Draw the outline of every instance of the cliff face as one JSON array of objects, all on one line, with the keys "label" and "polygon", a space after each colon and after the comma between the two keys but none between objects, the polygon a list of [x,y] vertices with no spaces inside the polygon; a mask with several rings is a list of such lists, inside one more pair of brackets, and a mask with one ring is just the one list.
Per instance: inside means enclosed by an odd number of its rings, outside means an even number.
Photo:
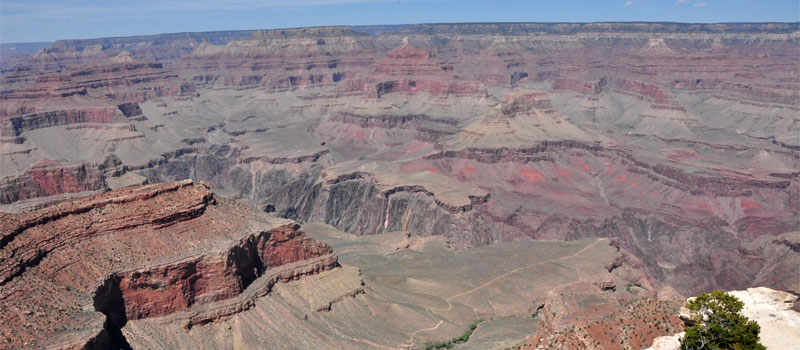
[{"label": "cliff face", "polygon": [[3,214],[0,272],[4,346],[14,347],[83,346],[100,348],[128,343],[120,331],[128,321],[203,309],[198,318],[186,322],[188,328],[197,322],[206,323],[247,308],[252,302],[252,295],[265,295],[276,282],[291,280],[338,266],[337,259],[327,244],[316,242],[305,236],[296,223],[270,218],[228,200],[215,198],[203,183],[183,182],[129,188],[67,201],[43,209],[17,214]]},{"label": "cliff face", "polygon": [[[29,58],[26,64],[3,72],[0,150],[3,205],[13,209],[39,207],[57,198],[133,184],[195,179],[288,219],[325,222],[353,234],[367,235],[406,230],[417,236],[441,235],[457,249],[515,240],[569,240],[594,237],[618,237],[621,246],[640,259],[651,276],[689,295],[713,288],[738,289],[758,283],[788,289],[790,269],[783,262],[796,258],[791,244],[779,243],[800,226],[797,82],[798,24],[725,24],[705,25],[660,23],[528,24],[475,24],[305,28],[251,32],[203,33],[58,42]],[[37,166],[45,159],[56,160],[44,170]]]},{"label": "cliff face", "polygon": [[0,203],[8,204],[27,199],[57,195],[65,193],[75,193],[104,190],[106,186],[103,174],[97,166],[83,164],[60,166],[51,161],[44,161],[19,176],[13,176],[2,179],[0,183]]}]

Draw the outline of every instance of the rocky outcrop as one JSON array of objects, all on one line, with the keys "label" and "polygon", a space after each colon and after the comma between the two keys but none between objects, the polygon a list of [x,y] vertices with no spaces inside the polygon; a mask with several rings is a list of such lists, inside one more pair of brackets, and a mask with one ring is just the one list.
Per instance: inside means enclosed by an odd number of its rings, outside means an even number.
[{"label": "rocky outcrop", "polygon": [[104,190],[106,185],[102,170],[97,165],[85,164],[77,164],[69,165],[61,164],[50,161],[43,161],[20,175],[6,177],[0,180],[0,204],[10,204],[14,202],[40,197],[51,196],[67,193],[75,193]]},{"label": "rocky outcrop", "polygon": [[432,160],[455,158],[469,159],[484,163],[513,162],[531,162],[552,160],[552,158],[538,155],[551,150],[566,149],[580,149],[590,151],[600,151],[605,149],[602,146],[579,141],[566,140],[564,141],[544,141],[532,147],[520,149],[499,148],[497,149],[479,149],[475,148],[456,151],[444,151],[426,156],[425,159]]},{"label": "rocky outcrop", "polygon": [[134,117],[138,117],[142,115],[142,111],[138,103],[132,102],[127,102],[122,104],[118,105],[118,107],[123,114],[128,118]]},{"label": "rocky outcrop", "polygon": [[617,268],[623,266],[625,259],[624,255],[620,254],[613,260],[607,264],[606,263],[605,268],[609,271],[607,272],[612,272]]},{"label": "rocky outcrop", "polygon": [[[73,215],[101,211],[105,206],[138,201],[165,194],[173,194],[181,189],[193,185],[189,180],[180,183],[163,185],[130,193],[112,193],[93,197],[86,201],[62,203],[42,210],[24,213],[9,219],[3,227],[2,245],[4,258],[0,270],[0,283],[6,284],[14,278],[20,276],[26,270],[39,264],[44,257],[51,252],[77,240],[88,239],[99,233],[144,225],[169,226],[181,221],[191,219],[202,214],[213,199],[211,192],[203,186],[191,189],[195,195],[182,202],[175,203],[170,206],[157,209],[141,206],[138,211],[119,211],[111,215],[104,215],[90,225],[82,227],[80,219],[72,217]],[[65,232],[54,237],[38,233],[42,230],[46,230],[45,225],[56,227]],[[127,218],[127,223],[120,228],[118,219]],[[169,196],[159,196],[162,200]],[[66,222],[57,220],[67,218]]]},{"label": "rocky outcrop", "polygon": [[[108,277],[95,295],[106,295],[110,291],[118,288],[125,303],[125,315],[128,320],[133,320],[167,315],[179,311],[187,310],[196,303],[208,303],[231,298],[239,294],[269,269],[299,261],[330,255],[331,251],[327,245],[315,242],[303,235],[296,223],[287,225],[246,237],[218,256],[206,255],[170,264],[131,271],[117,272]],[[319,268],[310,272],[325,270],[337,266],[334,258],[324,264],[315,266]],[[288,281],[296,277],[285,272],[278,275],[278,280]],[[96,297],[95,304],[102,303]]]},{"label": "rocky outcrop", "polygon": [[693,186],[688,188],[692,193],[697,194],[703,193],[720,197],[725,197],[748,196],[747,188],[762,188],[785,189],[789,187],[791,181],[779,181],[747,180],[743,179],[711,177],[689,174],[673,167],[661,164],[657,164],[651,168],[655,173],[676,181],[671,183],[671,185],[679,188],[686,185]]},{"label": "rocky outcrop", "polygon": [[[293,179],[259,201],[264,202],[280,216],[303,221],[322,221],[353,234],[375,234],[400,230],[413,232],[418,235],[425,236],[434,234],[446,236],[454,245],[463,247],[484,245],[490,243],[489,228],[473,210],[473,205],[456,206],[437,200],[433,194],[421,186],[403,186],[381,189],[371,178],[347,177],[338,178],[330,182],[319,182],[318,173],[312,172],[297,179]],[[470,200],[477,204],[484,203],[488,199],[476,197]],[[472,235],[466,236],[458,234],[459,230],[469,229]]]},{"label": "rocky outcrop", "polygon": [[[3,214],[0,272],[4,340],[7,346],[33,345],[37,347],[82,345],[100,347],[127,343],[120,330],[129,322],[147,318],[189,313],[188,323],[206,323],[246,308],[256,298],[266,295],[275,283],[294,279],[338,266],[337,259],[327,244],[316,242],[306,236],[296,223],[267,217],[239,204],[215,197],[203,183],[183,182],[128,188],[64,202],[47,208],[21,214]],[[30,322],[36,322],[36,332],[19,332]],[[74,303],[90,303],[92,310],[71,308]]]},{"label": "rocky outcrop", "polygon": [[[751,320],[757,322],[760,327],[760,342],[768,349],[792,349],[800,340],[800,312],[792,308],[798,299],[797,295],[762,287],[758,287],[745,290],[728,292],[744,303],[741,314]],[[680,348],[680,340],[684,333],[656,338],[649,350],[676,350]]]},{"label": "rocky outcrop", "polygon": [[658,335],[683,328],[679,319],[669,313],[674,307],[674,303],[670,302],[653,300],[643,300],[634,302],[622,310],[597,317],[595,321],[590,318],[576,326],[559,329],[545,330],[549,327],[543,323],[550,322],[546,315],[550,311],[546,306],[542,312],[542,320],[539,327],[544,327],[537,335],[511,348],[517,350],[537,349],[549,346],[560,348],[603,349],[640,348],[651,344]]},{"label": "rocky outcrop", "polygon": [[452,126],[456,126],[459,122],[453,119],[435,118],[425,115],[418,115],[414,114],[408,115],[360,115],[343,112],[331,117],[331,121],[357,125],[363,128],[375,127],[388,129],[395,128],[419,127],[427,123],[431,123],[442,124]]},{"label": "rocky outcrop", "polygon": [[246,163],[245,164],[257,161],[264,162],[271,164],[284,164],[295,163],[312,162],[316,162],[321,157],[329,153],[329,150],[321,150],[323,151],[316,152],[312,154],[295,157],[271,157],[265,156],[243,158],[242,163]]},{"label": "rocky outcrop", "polygon": [[660,287],[640,278],[644,275],[641,267],[628,266],[600,275],[592,276],[596,280],[591,285],[579,283],[552,290],[548,293],[543,306],[537,313],[539,320],[536,333],[511,348],[516,350],[550,348],[612,349],[627,348],[641,348],[650,344],[656,337],[683,329],[683,323],[676,315],[683,298],[669,287]]},{"label": "rocky outcrop", "polygon": [[66,125],[80,123],[110,123],[118,120],[114,109],[84,109],[62,110],[43,112],[14,117],[7,119],[4,124],[2,130],[2,136],[18,136],[25,131],[61,125]]},{"label": "rocky outcrop", "polygon": [[481,83],[462,81],[454,74],[453,67],[446,64],[437,58],[435,53],[417,48],[410,44],[408,38],[404,38],[400,45],[388,51],[384,58],[373,64],[374,69],[366,80],[350,85],[352,90],[363,89],[364,96],[380,98],[388,93],[415,94],[424,92],[435,95],[478,95],[486,91]]},{"label": "rocky outcrop", "polygon": [[782,238],[773,240],[773,243],[785,245],[786,246],[793,251],[797,253],[800,253],[800,241],[793,241],[784,237]]}]

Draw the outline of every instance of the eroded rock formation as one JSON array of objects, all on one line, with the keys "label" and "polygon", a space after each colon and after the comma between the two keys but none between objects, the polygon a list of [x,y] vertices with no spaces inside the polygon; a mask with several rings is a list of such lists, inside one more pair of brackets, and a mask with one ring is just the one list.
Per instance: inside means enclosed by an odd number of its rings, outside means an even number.
[{"label": "eroded rock formation", "polygon": [[0,260],[0,282],[2,286],[4,346],[16,347],[81,346],[100,348],[127,343],[121,331],[127,322],[148,318],[167,316],[179,312],[193,314],[184,324],[188,329],[194,324],[204,324],[249,308],[255,296],[267,294],[276,282],[291,280],[338,266],[337,259],[327,244],[316,242],[304,235],[297,223],[267,217],[241,204],[215,197],[204,183],[181,182],[128,188],[64,202],[43,209],[17,214],[3,214],[2,253]]}]

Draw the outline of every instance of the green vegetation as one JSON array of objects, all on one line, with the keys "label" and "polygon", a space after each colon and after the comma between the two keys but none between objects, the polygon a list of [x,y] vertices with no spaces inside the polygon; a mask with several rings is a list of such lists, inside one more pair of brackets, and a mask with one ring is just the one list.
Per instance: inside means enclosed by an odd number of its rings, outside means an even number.
[{"label": "green vegetation", "polygon": [[643,286],[639,283],[636,283],[632,284],[628,283],[625,288],[626,288],[626,291],[632,294],[634,294],[633,290],[632,292],[632,287],[637,287],[646,290],[646,288],[642,287]]},{"label": "green vegetation", "polygon": [[692,313],[693,326],[686,329],[686,334],[681,340],[681,349],[690,350],[697,350],[706,349],[767,350],[759,341],[760,326],[755,322],[748,319],[740,313],[744,304],[738,298],[717,289],[709,294],[705,293],[688,302],[686,306]]},{"label": "green vegetation", "polygon": [[483,321],[479,319],[472,323],[470,325],[466,332],[460,336],[455,337],[450,340],[438,343],[427,345],[424,350],[430,350],[447,348],[448,349],[452,348],[455,344],[466,342],[470,337],[477,327],[478,324]]}]

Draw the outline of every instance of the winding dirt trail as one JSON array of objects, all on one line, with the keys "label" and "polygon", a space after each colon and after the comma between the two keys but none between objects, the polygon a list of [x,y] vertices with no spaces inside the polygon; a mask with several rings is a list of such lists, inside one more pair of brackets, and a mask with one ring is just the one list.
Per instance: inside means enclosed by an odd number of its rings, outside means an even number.
[{"label": "winding dirt trail", "polygon": [[[600,238],[572,254],[558,258],[533,263],[516,268],[492,279],[481,285],[466,291],[454,295],[446,299],[447,304],[447,308],[439,308],[427,306],[424,306],[426,311],[430,313],[432,310],[445,312],[453,309],[453,305],[452,300],[461,296],[473,293],[489,286],[498,281],[522,270],[536,266],[542,265],[564,260],[570,259],[582,254],[602,241]],[[399,346],[403,348],[412,348],[414,345],[414,337],[421,332],[435,330],[445,322],[441,320],[433,327],[420,329],[410,334],[409,335],[408,342]]]},{"label": "winding dirt trail", "polygon": [[421,329],[414,332],[409,335],[409,340],[406,345],[405,343],[400,346],[403,347],[413,348],[415,342],[414,341],[414,336],[421,332],[426,331],[436,330],[445,321],[441,320],[434,326],[434,327]]},{"label": "winding dirt trail", "polygon": [[[579,256],[588,250],[596,246],[604,240],[598,239],[587,245],[574,253],[569,255],[543,261],[535,262],[527,265],[521,266],[506,272],[474,288],[458,293],[445,299],[448,305],[446,308],[439,308],[427,306],[423,306],[425,310],[433,316],[434,313],[441,315],[442,312],[446,312],[453,309],[453,305],[452,300],[459,297],[470,294],[489,286],[502,279],[525,269],[541,265],[552,263],[569,259]],[[414,337],[421,332],[434,330],[443,324],[444,320],[440,320],[434,327],[424,328],[420,329],[409,334],[409,340],[405,343],[398,346],[401,348],[411,348],[415,345]],[[384,301],[378,301],[387,304],[391,302]]]},{"label": "winding dirt trail", "polygon": [[[603,240],[599,239],[570,255],[533,263],[519,267],[504,273],[476,287],[449,297],[444,300],[448,303],[448,307],[444,308],[439,308],[424,306],[425,310],[430,313],[432,310],[444,312],[451,310],[453,306],[452,300],[461,296],[467,295],[486,287],[510,275],[528,268],[560,261],[570,259],[578,256],[600,243]],[[399,346],[403,348],[410,348],[414,346],[414,337],[421,332],[433,330],[437,329],[444,322],[440,320],[435,327],[419,329],[409,335],[409,341],[406,343]]]},{"label": "winding dirt trail", "polygon": [[448,311],[452,309],[453,305],[451,301],[458,297],[472,293],[488,286],[510,275],[528,268],[536,266],[555,262],[572,258],[581,254],[590,248],[598,244],[602,240],[597,240],[571,255],[530,264],[516,268],[501,275],[481,285],[469,290],[456,294],[444,300],[449,304],[447,308],[426,307],[426,309],[440,311]]}]

